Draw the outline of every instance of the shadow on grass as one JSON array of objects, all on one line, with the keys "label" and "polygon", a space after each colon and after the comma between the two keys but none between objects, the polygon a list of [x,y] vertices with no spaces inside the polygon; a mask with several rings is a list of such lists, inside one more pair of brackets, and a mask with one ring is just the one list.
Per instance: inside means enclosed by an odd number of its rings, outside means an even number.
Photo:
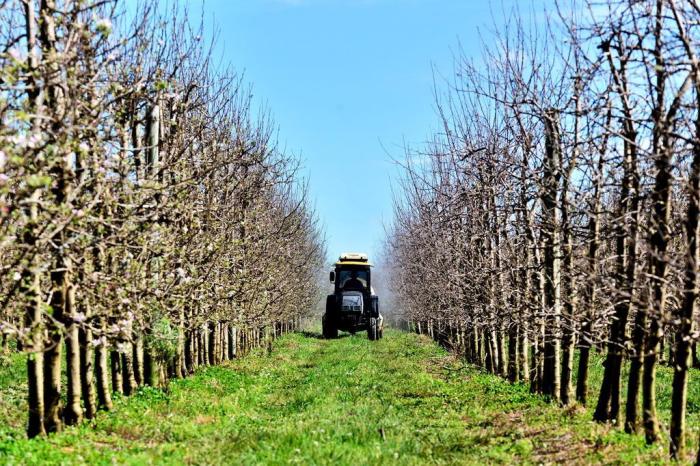
[{"label": "shadow on grass", "polygon": [[[299,333],[306,338],[312,338],[321,340],[325,340],[325,339],[321,333],[310,331],[305,330],[300,332]],[[352,335],[349,333],[339,333],[338,337],[335,339],[340,339],[349,337]]]}]

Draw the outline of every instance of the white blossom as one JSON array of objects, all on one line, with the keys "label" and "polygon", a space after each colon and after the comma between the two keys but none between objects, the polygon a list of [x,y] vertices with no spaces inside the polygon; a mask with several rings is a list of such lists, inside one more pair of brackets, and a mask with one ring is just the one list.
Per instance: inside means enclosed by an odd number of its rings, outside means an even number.
[{"label": "white blossom", "polygon": [[112,31],[112,23],[110,19],[108,18],[103,18],[99,20],[98,20],[96,24],[96,28],[98,32],[99,32],[105,36],[108,36]]},{"label": "white blossom", "polygon": [[14,48],[11,48],[8,53],[10,57],[14,60],[19,62],[24,60],[24,58],[18,49]]},{"label": "white blossom", "polygon": [[101,336],[92,340],[91,343],[94,347],[105,346],[107,345],[107,340],[105,336]]}]

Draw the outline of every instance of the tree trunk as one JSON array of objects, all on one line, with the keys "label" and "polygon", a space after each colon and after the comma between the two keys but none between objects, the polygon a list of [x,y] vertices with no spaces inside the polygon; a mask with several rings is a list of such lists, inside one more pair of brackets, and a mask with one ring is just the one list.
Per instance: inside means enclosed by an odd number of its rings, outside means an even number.
[{"label": "tree trunk", "polygon": [[[598,258],[598,252],[600,245],[600,223],[601,201],[603,185],[603,174],[607,144],[607,137],[605,137],[600,150],[595,175],[594,195],[591,208],[592,212],[590,216],[588,228],[590,239],[587,258],[587,268],[589,275],[584,291],[583,300],[583,305],[586,309],[578,340],[579,360],[577,375],[576,398],[581,405],[586,406],[587,402],[589,366],[590,353],[593,336],[592,332],[593,310],[597,300],[597,285],[596,281],[599,275]],[[609,110],[606,125],[609,126],[611,115]]]},{"label": "tree trunk", "polygon": [[228,338],[229,345],[228,349],[229,353],[229,359],[234,359],[236,356],[236,329],[233,325],[229,325],[229,340]]},{"label": "tree trunk", "polygon": [[646,441],[650,444],[659,440],[660,434],[656,411],[656,367],[663,335],[662,327],[666,312],[667,290],[667,247],[670,234],[671,206],[672,157],[671,128],[667,127],[671,119],[670,112],[664,115],[664,109],[666,74],[666,67],[662,49],[663,38],[664,0],[657,0],[654,35],[655,41],[654,53],[656,61],[655,65],[656,77],[655,89],[656,99],[653,115],[653,129],[652,144],[654,164],[657,171],[652,196],[652,215],[651,224],[652,232],[650,240],[651,250],[651,303],[655,313],[647,317],[650,321],[645,348],[642,383],[642,396],[643,420]]},{"label": "tree trunk", "polygon": [[[81,384],[83,403],[85,410],[84,414],[87,419],[93,419],[97,413],[96,394],[94,379],[94,373],[95,353],[92,341],[92,331],[88,326],[80,329],[79,335],[80,345]],[[86,311],[83,313],[87,316],[90,314]]]},{"label": "tree trunk", "polygon": [[123,378],[122,359],[120,353],[116,351],[112,350],[110,353],[111,373],[112,379],[112,391],[120,394],[124,394],[123,385]]},{"label": "tree trunk", "polygon": [[207,324],[208,346],[208,365],[216,365],[217,363],[216,359],[217,339],[216,322],[210,322]]},{"label": "tree trunk", "polygon": [[561,368],[560,361],[560,278],[559,251],[560,247],[559,238],[560,234],[556,211],[561,173],[561,147],[558,112],[554,110],[548,110],[544,116],[545,126],[545,156],[543,164],[542,196],[543,224],[542,232],[544,243],[544,270],[545,282],[544,305],[545,314],[544,353],[542,385],[542,393],[556,400],[560,395]]},{"label": "tree trunk", "polygon": [[242,353],[241,341],[242,335],[243,333],[239,327],[236,327],[236,332],[235,347],[234,349],[236,357],[238,357],[243,354]]},{"label": "tree trunk", "polygon": [[[70,314],[65,311],[68,290],[70,286],[68,272],[71,263],[62,248],[53,248],[52,253],[54,261],[51,273],[51,282],[52,290],[50,302],[53,318],[48,329],[50,342],[44,355],[45,387],[44,391],[45,401],[45,425],[48,433],[62,430],[61,369],[61,356],[63,344],[62,327]],[[45,72],[43,76],[46,80],[44,84],[47,90],[45,98],[51,124],[51,135],[59,134],[62,130],[65,105],[63,96],[64,88],[59,81],[62,77],[59,62],[55,57],[56,45],[55,18],[56,6],[54,0],[44,0],[40,3],[39,40],[45,67]],[[53,181],[50,191],[53,198],[51,203],[60,208],[71,208],[67,203],[69,191],[69,174],[71,170],[63,165],[68,162],[64,160],[56,164],[51,171]],[[54,238],[55,244],[65,244],[66,232],[61,232]]]},{"label": "tree trunk", "polygon": [[544,361],[544,320],[540,318],[536,325],[536,333],[534,334],[533,351],[534,368],[532,370],[532,377],[530,381],[530,391],[533,393],[542,393],[542,384]]},{"label": "tree trunk", "polygon": [[109,384],[108,355],[108,350],[106,340],[102,340],[95,349],[95,358],[96,364],[95,368],[96,376],[96,383],[98,403],[98,408],[107,411],[112,410],[112,405],[111,392]]},{"label": "tree trunk", "polygon": [[79,327],[74,320],[75,298],[76,291],[74,286],[71,285],[67,290],[65,308],[67,320],[66,356],[67,368],[67,401],[63,413],[64,419],[67,425],[75,425],[82,421],[83,411],[81,403],[82,397],[82,389],[81,364],[80,357],[81,353],[79,333]]},{"label": "tree trunk", "polygon": [[184,378],[187,373],[187,369],[185,359],[185,347],[186,343],[185,322],[185,314],[184,310],[180,310],[179,317],[176,354],[175,367],[175,378]]},{"label": "tree trunk", "polygon": [[61,369],[61,357],[63,345],[62,329],[55,322],[63,322],[64,318],[63,311],[64,311],[67,291],[65,285],[65,266],[62,262],[58,262],[55,269],[51,272],[52,292],[50,301],[53,312],[53,321],[48,325],[49,337],[49,344],[47,349],[44,353],[44,373],[45,417],[45,425],[48,433],[62,431]]},{"label": "tree trunk", "polygon": [[[688,249],[686,257],[685,270],[683,300],[682,306],[678,312],[679,327],[676,333],[675,356],[670,433],[671,438],[670,447],[671,459],[678,460],[683,458],[685,447],[685,422],[686,412],[688,371],[691,361],[691,347],[693,339],[693,321],[698,299],[698,261],[700,260],[699,245],[700,187],[700,112],[695,118],[695,138],[693,150],[693,158],[690,175],[688,208],[685,226]],[[700,69],[695,69],[696,75],[696,103],[699,107],[696,112],[700,111]],[[699,63],[693,63],[697,67]]]},{"label": "tree trunk", "polygon": [[581,112],[581,103],[580,99],[581,87],[581,79],[576,76],[574,96],[575,104],[574,142],[572,151],[563,181],[560,203],[562,230],[562,237],[564,266],[565,270],[561,278],[562,291],[566,297],[564,301],[564,317],[562,321],[562,362],[560,392],[560,399],[563,405],[567,405],[571,402],[575,336],[576,330],[577,293],[574,281],[575,274],[574,261],[573,228],[569,210],[569,194],[572,175],[577,165],[579,152],[579,131]]},{"label": "tree trunk", "polygon": [[144,345],[143,338],[140,332],[138,332],[138,335],[135,339],[133,347],[133,356],[134,376],[137,386],[141,386],[145,384],[144,367]]},{"label": "tree trunk", "polygon": [[653,198],[654,208],[653,223],[655,227],[651,237],[652,252],[651,257],[652,270],[651,279],[652,302],[656,311],[655,315],[649,317],[650,323],[645,346],[642,383],[643,409],[644,426],[647,443],[653,443],[659,440],[659,429],[656,411],[655,371],[660,352],[660,345],[663,335],[662,320],[665,316],[667,293],[666,279],[667,271],[667,260],[666,253],[669,234],[671,204],[670,191],[670,185],[672,177],[669,154],[659,154],[656,161],[657,173]]},{"label": "tree trunk", "polygon": [[613,320],[610,326],[610,337],[604,382],[605,390],[601,389],[594,419],[600,422],[619,422],[620,412],[621,373],[624,348],[627,340],[626,328],[629,314],[633,308],[636,275],[638,198],[637,194],[638,184],[636,170],[636,132],[627,130],[624,146],[624,170],[621,194],[619,216],[620,220],[617,228],[616,245],[617,258],[616,273],[617,286],[621,295],[615,304]]},{"label": "tree trunk", "polygon": [[498,367],[498,375],[505,377],[507,376],[507,366],[505,344],[504,332],[501,324],[500,323],[497,330],[495,333],[497,349]]},{"label": "tree trunk", "polygon": [[515,384],[519,379],[519,375],[518,346],[517,348],[518,340],[518,326],[512,323],[508,331],[508,379]]},{"label": "tree trunk", "polygon": [[184,358],[185,370],[186,374],[192,374],[194,370],[194,352],[192,334],[191,330],[186,330],[185,336],[184,351]]},{"label": "tree trunk", "polygon": [[152,387],[158,387],[160,383],[160,365],[155,354],[148,344],[146,344],[144,350],[144,370],[145,384]]},{"label": "tree trunk", "polygon": [[630,370],[628,378],[626,409],[625,432],[630,433],[636,433],[638,430],[640,386],[642,375],[644,348],[646,333],[646,310],[640,305],[636,311],[632,333],[632,345],[633,349],[630,356]]},{"label": "tree trunk", "polygon": [[474,329],[474,338],[476,342],[476,364],[480,367],[486,367],[486,346],[484,343],[484,335],[485,331],[482,327],[478,327]]},{"label": "tree trunk", "polygon": [[[23,272],[20,291],[27,301],[24,322],[29,331],[27,346],[27,387],[28,415],[27,434],[30,438],[46,435],[45,417],[44,370],[44,348],[45,331],[42,320],[42,300],[38,258],[35,254]],[[37,76],[38,60],[36,53],[37,37],[36,7],[33,0],[23,1],[28,64],[27,82],[29,113],[39,116],[41,107],[38,87],[34,81]],[[38,202],[41,192],[37,189],[31,196],[32,201],[24,212],[27,217],[26,227],[21,241],[35,251],[38,225]],[[41,120],[35,117],[32,122],[32,131],[35,135],[41,131]]]},{"label": "tree trunk", "polygon": [[230,325],[227,321],[222,324],[222,359],[227,362],[230,358],[230,335],[231,337]]},{"label": "tree trunk", "polygon": [[491,331],[488,327],[484,329],[484,336],[486,340],[484,345],[485,353],[485,369],[491,373],[495,373],[497,366],[496,360],[496,356],[494,352],[491,335]]},{"label": "tree trunk", "polygon": [[[29,351],[27,359],[28,405],[28,417],[27,434],[29,438],[46,435],[45,425],[44,382],[44,359],[43,355],[44,343],[44,329],[42,323],[40,280],[37,270],[36,261],[33,261],[33,266],[28,267],[23,276],[21,292],[27,297],[27,304],[25,316],[25,326],[30,329],[25,350]],[[36,213],[36,206],[31,209]],[[33,231],[32,227],[26,230]],[[37,215],[31,215],[35,219]]]},{"label": "tree trunk", "polygon": [[135,364],[133,358],[133,344],[130,342],[124,342],[125,350],[121,355],[122,359],[121,362],[123,382],[123,391],[126,396],[132,395],[136,390],[138,386],[135,375],[135,370],[134,372]]},{"label": "tree trunk", "polygon": [[202,364],[205,365],[210,365],[210,351],[209,324],[207,323],[202,327],[201,331],[202,337],[201,341],[202,347],[201,345],[203,359]]}]

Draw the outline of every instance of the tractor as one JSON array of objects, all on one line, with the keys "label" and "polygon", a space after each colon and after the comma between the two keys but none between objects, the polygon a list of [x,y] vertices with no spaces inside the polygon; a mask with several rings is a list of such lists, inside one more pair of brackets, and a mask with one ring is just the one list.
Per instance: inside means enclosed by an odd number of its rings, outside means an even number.
[{"label": "tractor", "polygon": [[383,338],[383,319],[379,312],[379,299],[374,293],[371,284],[371,265],[366,254],[360,253],[342,253],[330,274],[330,282],[334,284],[334,293],[327,296],[325,313],[322,319],[323,338],[337,338],[339,329],[353,334],[359,331],[367,330],[369,340],[377,340]]}]

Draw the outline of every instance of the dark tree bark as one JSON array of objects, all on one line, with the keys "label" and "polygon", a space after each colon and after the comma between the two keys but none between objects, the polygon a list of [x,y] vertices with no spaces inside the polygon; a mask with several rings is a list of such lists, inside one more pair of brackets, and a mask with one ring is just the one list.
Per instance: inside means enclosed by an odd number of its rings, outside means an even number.
[{"label": "dark tree bark", "polygon": [[[699,234],[698,230],[700,213],[700,113],[696,120],[696,138],[693,150],[693,158],[690,177],[689,200],[685,227],[688,246],[685,268],[683,302],[677,317],[681,324],[676,334],[674,371],[671,416],[670,434],[671,438],[670,449],[671,459],[682,459],[685,447],[685,428],[688,370],[690,366],[690,358],[692,339],[693,320],[698,298],[698,262],[700,258],[698,240]],[[696,85],[696,103],[700,109],[700,81]]]},{"label": "dark tree bark", "polygon": [[621,373],[623,358],[623,351],[627,338],[626,326],[629,315],[633,308],[636,267],[638,201],[638,182],[636,170],[636,133],[633,126],[631,105],[629,101],[627,74],[627,58],[623,40],[618,37],[617,52],[619,59],[619,66],[614,63],[610,42],[603,44],[603,51],[606,55],[616,91],[619,95],[623,105],[625,117],[623,121],[623,172],[615,240],[616,256],[616,269],[615,276],[620,296],[616,298],[613,321],[610,325],[608,349],[605,364],[604,376],[594,417],[597,422],[618,422],[620,415]]},{"label": "dark tree bark", "polygon": [[676,320],[679,327],[676,333],[675,354],[670,433],[670,455],[673,460],[683,459],[685,451],[687,390],[689,369],[695,358],[695,344],[693,330],[699,291],[698,265],[700,260],[700,234],[699,230],[700,204],[700,60],[686,30],[685,21],[676,5],[672,3],[671,8],[675,20],[687,55],[691,63],[691,74],[695,95],[695,118],[694,137],[692,149],[692,161],[690,169],[688,188],[688,202],[685,226],[687,249],[684,267],[685,271],[682,307],[677,311]]},{"label": "dark tree bark", "polygon": [[[600,219],[602,206],[601,201],[603,186],[605,158],[608,142],[608,135],[606,131],[601,145],[594,177],[594,192],[590,209],[588,229],[589,239],[587,262],[587,270],[589,277],[584,288],[583,305],[586,308],[578,343],[579,353],[579,362],[577,376],[576,398],[581,405],[586,406],[588,398],[588,382],[590,353],[593,337],[592,331],[593,319],[593,309],[596,304],[598,287],[596,280],[599,274],[598,253],[600,246]],[[611,110],[609,106],[607,114],[606,127],[611,123]]]}]

